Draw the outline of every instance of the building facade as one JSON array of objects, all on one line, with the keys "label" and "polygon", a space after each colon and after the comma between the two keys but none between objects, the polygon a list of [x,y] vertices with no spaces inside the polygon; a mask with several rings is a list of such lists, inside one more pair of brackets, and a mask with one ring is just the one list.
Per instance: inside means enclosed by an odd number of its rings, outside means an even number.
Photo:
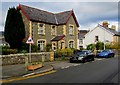
[{"label": "building facade", "polygon": [[39,47],[40,51],[44,51],[47,44],[52,44],[52,49],[54,50],[58,49],[71,48],[77,48],[78,46],[78,29],[79,25],[77,21],[76,17],[73,11],[73,10],[57,13],[53,13],[42,10],[27,6],[19,4],[19,8],[23,18],[23,21],[25,24],[26,38],[23,40],[25,41],[29,38],[27,37],[32,37],[33,40],[35,45],[37,45]]},{"label": "building facade", "polygon": [[4,32],[2,31],[0,31],[0,46],[9,46],[9,45],[5,40],[4,36]]},{"label": "building facade", "polygon": [[117,28],[113,27],[109,28],[108,25],[110,25],[106,22],[102,22],[104,23],[102,25],[98,24],[98,26],[97,26],[92,30],[88,32],[85,36],[84,43],[84,48],[88,47],[87,46],[87,45],[92,44],[94,44],[99,41],[105,43],[105,44],[108,43],[112,43],[110,44],[115,43],[116,43],[120,44],[119,39],[120,41],[120,33],[115,30]]},{"label": "building facade", "polygon": [[79,30],[78,33],[79,44],[79,48],[80,50],[84,49],[85,45],[84,47],[84,43],[85,35],[90,31],[88,30]]}]

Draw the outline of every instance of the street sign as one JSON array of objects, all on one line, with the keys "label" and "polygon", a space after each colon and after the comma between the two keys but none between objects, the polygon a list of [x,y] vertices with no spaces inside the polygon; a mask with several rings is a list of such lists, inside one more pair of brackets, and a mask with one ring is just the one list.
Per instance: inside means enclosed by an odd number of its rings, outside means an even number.
[{"label": "street sign", "polygon": [[26,43],[29,44],[33,44],[34,43],[31,37],[29,37]]}]

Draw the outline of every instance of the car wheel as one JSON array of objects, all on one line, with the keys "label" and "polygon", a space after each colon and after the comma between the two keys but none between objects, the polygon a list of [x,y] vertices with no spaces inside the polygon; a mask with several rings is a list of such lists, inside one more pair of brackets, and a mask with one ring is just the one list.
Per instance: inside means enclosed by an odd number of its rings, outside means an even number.
[{"label": "car wheel", "polygon": [[85,59],[84,60],[83,58],[82,63],[85,63]]},{"label": "car wheel", "polygon": [[113,54],[109,54],[108,57],[109,58],[113,57]]},{"label": "car wheel", "polygon": [[114,57],[114,54],[112,54],[112,57]]},{"label": "car wheel", "polygon": [[94,58],[92,58],[92,61],[94,61]]},{"label": "car wheel", "polygon": [[73,63],[72,59],[71,61],[70,59],[70,63]]}]

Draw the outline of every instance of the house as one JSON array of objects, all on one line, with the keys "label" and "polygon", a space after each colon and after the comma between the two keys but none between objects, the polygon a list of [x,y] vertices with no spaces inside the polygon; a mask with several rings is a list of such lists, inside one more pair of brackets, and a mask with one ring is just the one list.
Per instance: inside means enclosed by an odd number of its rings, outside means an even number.
[{"label": "house", "polygon": [[88,30],[79,30],[78,33],[79,44],[79,48],[80,50],[83,49],[84,45],[84,41],[85,35],[90,31]]},{"label": "house", "polygon": [[2,31],[0,31],[0,46],[9,46],[9,45],[5,40],[4,36],[4,32]]},{"label": "house", "polygon": [[53,13],[46,11],[35,8],[28,6],[19,4],[19,6],[18,6],[22,15],[23,21],[25,24],[26,38],[23,40],[26,41],[29,36],[32,37],[33,40],[35,45],[37,45],[39,47],[40,51],[44,51],[47,44],[52,44],[52,49],[54,50],[58,49],[71,48],[77,48],[78,38],[78,29],[79,25],[74,12],[73,10],[61,12],[59,13]]},{"label": "house", "polygon": [[98,24],[94,29],[90,31],[85,35],[84,44],[84,48],[88,47],[87,46],[87,45],[95,43],[99,41],[104,42],[105,44],[108,43],[112,43],[110,44],[116,43],[120,44],[120,33],[116,31],[116,26],[112,25],[112,27],[110,28],[108,27],[109,23],[107,22],[103,22],[102,25]]}]

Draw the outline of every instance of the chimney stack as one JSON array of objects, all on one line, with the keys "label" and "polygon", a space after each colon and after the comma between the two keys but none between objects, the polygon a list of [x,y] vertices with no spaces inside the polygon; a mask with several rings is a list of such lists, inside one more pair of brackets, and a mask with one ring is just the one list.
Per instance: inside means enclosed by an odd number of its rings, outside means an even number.
[{"label": "chimney stack", "polygon": [[106,21],[105,20],[102,24],[103,27],[108,28],[109,23]]},{"label": "chimney stack", "polygon": [[112,24],[111,29],[116,30],[116,26],[114,24],[113,26]]}]

